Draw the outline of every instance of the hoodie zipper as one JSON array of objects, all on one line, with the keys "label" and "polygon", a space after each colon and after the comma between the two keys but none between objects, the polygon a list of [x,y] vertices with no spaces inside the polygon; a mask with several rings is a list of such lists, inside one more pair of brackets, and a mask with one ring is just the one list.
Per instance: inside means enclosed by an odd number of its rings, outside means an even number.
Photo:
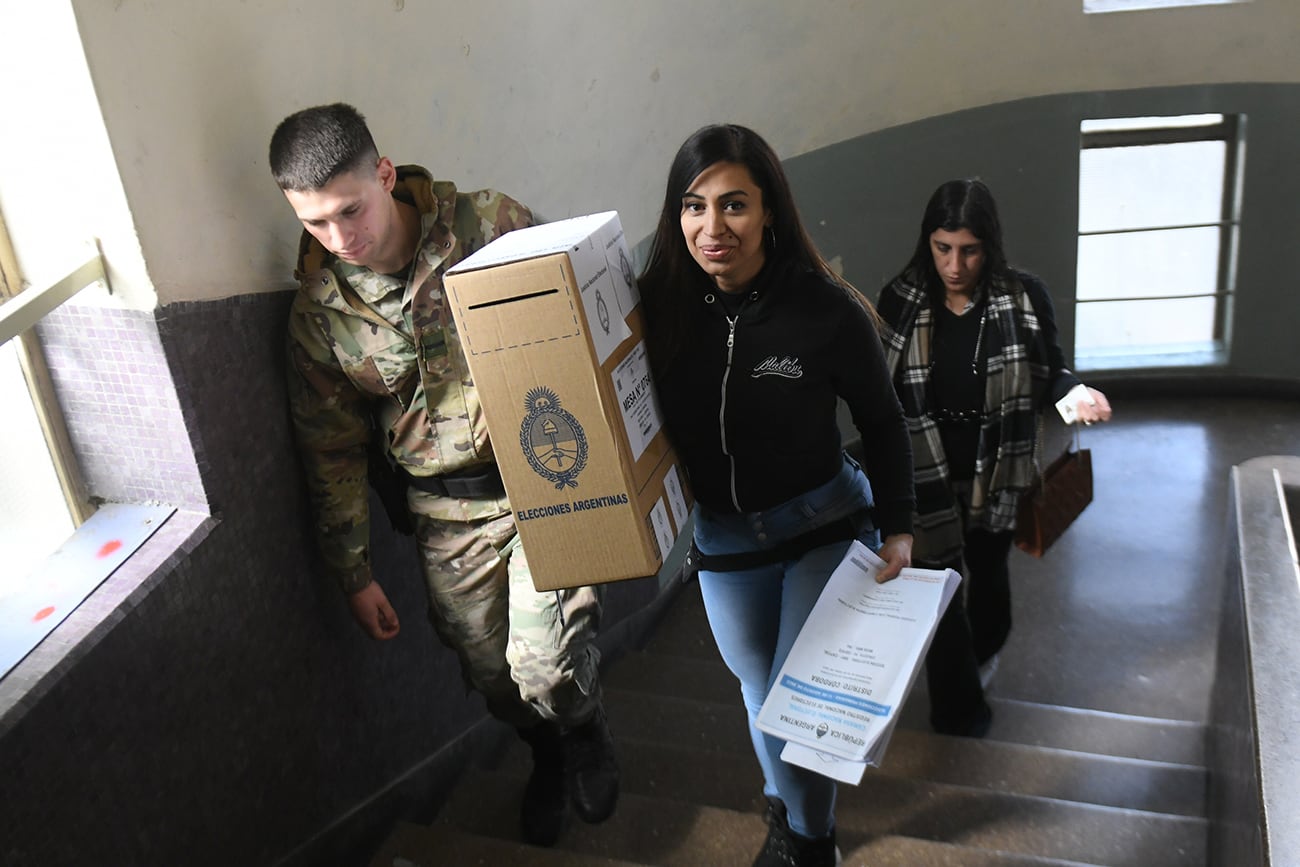
[{"label": "hoodie zipper", "polygon": [[726,425],[727,395],[727,387],[732,365],[736,329],[739,317],[744,308],[743,304],[734,317],[724,315],[729,327],[726,344],[727,348],[726,362],[721,383],[719,418],[719,425],[722,453],[727,456],[729,465],[730,491],[733,505],[737,512],[741,511],[736,488],[736,467],[734,457],[728,449]]}]

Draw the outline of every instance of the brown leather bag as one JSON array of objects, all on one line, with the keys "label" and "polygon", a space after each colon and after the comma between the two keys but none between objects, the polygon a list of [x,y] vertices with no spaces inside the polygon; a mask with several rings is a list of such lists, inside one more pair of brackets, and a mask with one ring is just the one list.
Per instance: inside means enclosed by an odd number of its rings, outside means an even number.
[{"label": "brown leather bag", "polygon": [[1042,472],[1040,482],[1023,493],[1019,501],[1015,540],[1019,548],[1036,557],[1042,557],[1045,552],[1064,532],[1084,510],[1093,499],[1093,483],[1091,453],[1089,449],[1073,448],[1068,444],[1065,451]]}]

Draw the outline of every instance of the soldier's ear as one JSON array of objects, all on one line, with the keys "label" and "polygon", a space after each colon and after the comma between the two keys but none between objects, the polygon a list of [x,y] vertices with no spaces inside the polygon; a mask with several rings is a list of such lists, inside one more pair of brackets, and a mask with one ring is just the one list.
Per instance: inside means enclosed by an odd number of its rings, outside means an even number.
[{"label": "soldier's ear", "polygon": [[395,186],[396,178],[396,170],[390,159],[386,157],[380,157],[377,163],[376,170],[376,175],[384,189],[386,193],[391,193]]}]

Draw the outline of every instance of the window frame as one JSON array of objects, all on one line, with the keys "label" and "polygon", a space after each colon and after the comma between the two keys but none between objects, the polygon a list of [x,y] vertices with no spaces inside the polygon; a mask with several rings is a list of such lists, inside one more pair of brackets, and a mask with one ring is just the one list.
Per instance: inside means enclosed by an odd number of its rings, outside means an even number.
[{"label": "window frame", "polygon": [[[1157,225],[1113,229],[1077,230],[1077,238],[1213,227],[1219,231],[1219,242],[1214,291],[1171,295],[1080,298],[1076,285],[1075,305],[1106,302],[1159,301],[1199,298],[1214,298],[1213,329],[1210,338],[1214,352],[1227,351],[1229,341],[1229,312],[1235,293],[1236,268],[1241,220],[1241,180],[1246,118],[1243,114],[1210,112],[1219,115],[1219,121],[1200,124],[1156,124],[1120,129],[1080,131],[1080,151],[1111,148],[1150,146],[1196,142],[1224,142],[1224,161],[1218,221]],[[1134,359],[1170,355],[1169,351],[1154,347],[1130,352]],[[1076,341],[1075,352],[1089,358],[1096,357],[1087,347],[1079,348]],[[1162,118],[1152,117],[1152,121],[1171,120],[1188,115],[1175,115]],[[1088,118],[1084,121],[1121,120],[1125,118]]]},{"label": "window frame", "polygon": [[20,365],[74,528],[82,526],[96,510],[96,504],[91,499],[59,404],[46,360],[34,327],[43,316],[89,285],[106,280],[102,259],[98,252],[64,278],[47,287],[32,287],[23,279],[4,219],[0,213],[0,345],[14,339]]}]

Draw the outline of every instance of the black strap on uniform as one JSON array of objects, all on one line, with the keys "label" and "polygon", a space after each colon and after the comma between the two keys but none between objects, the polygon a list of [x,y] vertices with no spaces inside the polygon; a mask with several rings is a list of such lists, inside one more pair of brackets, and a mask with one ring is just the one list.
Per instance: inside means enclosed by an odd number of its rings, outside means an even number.
[{"label": "black strap on uniform", "polygon": [[702,554],[692,540],[683,568],[686,577],[701,571],[726,572],[747,570],[795,559],[818,547],[855,538],[870,519],[870,510],[864,509],[787,540],[767,549],[727,554]]},{"label": "black strap on uniform", "polygon": [[454,473],[437,476],[416,476],[402,469],[412,487],[430,494],[459,498],[479,498],[501,496],[504,492],[504,486],[498,466],[494,463],[488,465]]}]

